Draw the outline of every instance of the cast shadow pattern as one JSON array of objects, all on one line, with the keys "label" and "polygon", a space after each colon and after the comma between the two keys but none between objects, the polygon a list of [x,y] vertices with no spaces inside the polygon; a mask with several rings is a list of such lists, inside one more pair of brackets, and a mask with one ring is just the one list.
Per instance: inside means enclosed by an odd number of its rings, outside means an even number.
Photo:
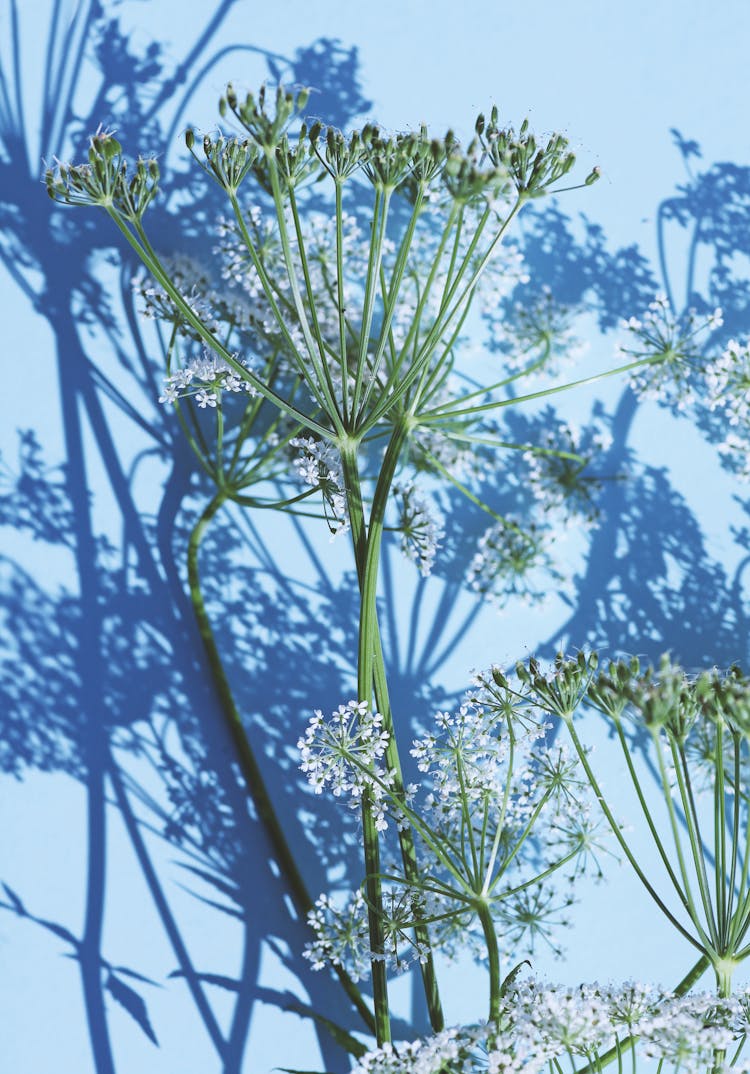
[{"label": "cast shadow pattern", "polygon": [[[0,560],[0,770],[21,780],[28,770],[65,773],[85,787],[87,864],[83,929],[36,909],[42,893],[18,891],[5,876],[3,911],[47,931],[78,967],[95,1074],[116,1074],[110,1025],[114,1005],[123,1009],[156,1046],[160,1031],[148,1008],[152,987],[184,987],[223,1074],[241,1073],[253,1007],[265,1002],[308,1015],[300,996],[258,985],[261,946],[267,943],[323,1012],[351,1030],[362,1029],[333,980],[311,974],[299,955],[306,938],[256,813],[242,785],[186,594],[183,564],[185,539],[205,494],[175,425],[158,405],[160,366],[140,328],[130,284],[134,261],[91,214],[61,212],[44,199],[22,95],[18,11],[11,0],[12,60],[0,77],[0,255],[16,286],[54,333],[65,452],[60,465],[47,463],[40,430],[20,431],[17,458],[3,460],[0,522],[73,566],[73,582],[53,592],[10,554]],[[349,696],[356,631],[352,573],[334,576],[302,524],[294,523],[303,566],[295,579],[281,571],[253,518],[227,514],[215,523],[201,553],[207,603],[246,729],[263,763],[279,814],[312,890],[324,889],[329,872],[353,868],[357,851],[336,810],[308,797],[296,772],[293,745],[312,707]],[[663,471],[638,464],[628,443],[638,402],[627,389],[611,413],[593,415],[610,426],[613,447],[597,464],[602,490],[585,568],[575,581],[568,622],[546,646],[595,644],[653,655],[668,647],[690,665],[745,657],[747,628],[741,569],[730,579],[706,552],[699,526]],[[213,46],[234,0],[223,0],[176,67],[156,41],[137,51],[107,5],[52,3],[45,92],[39,122],[41,153],[49,158],[63,146],[76,158],[101,120],[115,125],[124,144],[160,146],[177,132],[194,89],[227,50]],[[440,670],[481,613],[479,604],[461,605],[462,580],[483,521],[456,493],[445,493],[446,547],[434,581],[416,580],[403,620],[391,613],[401,581],[388,548],[381,616],[396,705],[408,730],[456,699],[440,686]],[[534,283],[574,310],[595,310],[604,331],[647,304],[657,287],[656,275],[635,247],[610,253],[603,230],[585,219],[581,229],[554,204],[536,213],[524,230],[523,245]],[[734,271],[747,211],[750,170],[726,163],[696,175],[659,209],[663,286],[676,291],[667,271],[668,227],[678,228],[715,261],[702,293],[688,269],[687,303],[724,306],[734,335],[748,328],[748,285]],[[107,956],[104,931],[108,810],[118,811],[174,960],[172,968],[120,964]],[[342,126],[371,107],[359,91],[357,51],[324,38],[288,57],[265,55],[270,77],[314,85],[313,108]],[[235,922],[242,957],[239,974],[196,963],[170,897],[177,882],[187,885],[206,910]],[[211,192],[191,172],[170,176],[175,199],[160,210],[156,231],[165,250],[180,249],[214,209]],[[498,510],[524,511],[529,497],[509,457],[505,484],[485,490]],[[85,117],[74,111],[75,79],[84,59],[98,68],[101,86]],[[97,531],[92,472],[103,471],[117,518],[109,536]],[[508,425],[516,439],[534,439],[549,418],[519,413]],[[156,504],[145,507],[137,494],[142,475],[166,475]],[[318,1036],[327,1070],[344,1069],[344,1055],[322,1028]],[[135,453],[122,449],[112,426],[126,421],[140,446]],[[213,999],[217,989],[233,999],[229,1027],[222,1028]],[[162,869],[164,845],[178,861],[172,873]],[[679,144],[689,166],[697,147]],[[188,199],[190,214],[173,208]]]}]

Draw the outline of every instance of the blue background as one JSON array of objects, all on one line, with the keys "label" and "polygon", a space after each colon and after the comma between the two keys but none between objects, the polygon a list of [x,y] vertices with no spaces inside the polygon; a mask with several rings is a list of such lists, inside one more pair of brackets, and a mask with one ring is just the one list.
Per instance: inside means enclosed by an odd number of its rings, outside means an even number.
[{"label": "blue background", "polygon": [[[293,1007],[308,1002],[345,1021],[336,985],[299,959],[306,931],[294,915],[263,835],[242,794],[185,597],[180,554],[191,509],[190,465],[169,416],[155,404],[120,290],[133,268],[101,217],[53,208],[39,182],[42,158],[73,155],[99,121],[115,125],[128,148],[177,160],[186,121],[210,130],[226,80],[251,88],[273,74],[319,87],[318,111],[338,122],[367,115],[396,130],[422,121],[469,135],[476,112],[497,101],[505,118],[567,133],[580,159],[580,175],[599,163],[605,176],[594,188],[568,195],[545,225],[549,251],[524,232],[534,275],[581,312],[577,330],[589,343],[584,372],[611,366],[615,325],[667,284],[684,306],[688,228],[662,220],[688,173],[670,129],[698,142],[703,155],[688,161],[693,171],[733,177],[737,214],[730,220],[710,183],[697,207],[704,229],[694,290],[708,298],[708,272],[721,246],[728,268],[732,332],[747,334],[744,292],[749,178],[747,45],[750,11],[745,3],[542,1],[526,9],[505,3],[225,3],[215,10],[159,0],[103,5],[3,0],[0,197],[4,270],[0,268],[0,306],[3,310],[0,544],[0,878],[8,887],[0,912],[0,1071],[59,1074],[265,1072],[277,1067],[342,1070],[347,1062]],[[589,539],[572,533],[557,549],[576,585],[568,602],[554,595],[542,609],[480,607],[447,576],[421,586],[394,554],[386,577],[396,610],[386,637],[398,698],[420,719],[468,683],[468,670],[565,643],[655,654],[668,647],[689,666],[747,660],[743,491],[696,429],[611,382],[560,401],[560,413],[579,422],[603,407],[613,435],[609,474],[628,468],[631,479],[606,484],[601,523]],[[293,745],[312,707],[331,708],[350,693],[354,622],[350,551],[313,527],[226,517],[204,550],[211,606],[248,729],[313,891],[340,877],[336,809],[300,793]],[[612,864],[608,883],[582,892],[561,964],[539,951],[536,969],[570,981],[632,977],[675,983],[691,963],[691,953],[664,928],[626,868]],[[482,973],[464,964],[448,970],[444,987],[449,1021],[476,1018],[486,1003]],[[19,430],[34,430],[44,461],[19,473]],[[162,248],[180,245],[180,224],[174,211],[154,218]],[[617,801],[619,769],[598,726],[591,727]],[[55,36],[60,85],[43,90],[49,33]],[[410,980],[393,988],[399,1015],[412,1018]],[[405,643],[417,592],[422,603],[414,652]],[[120,991],[101,991],[113,967]]]}]

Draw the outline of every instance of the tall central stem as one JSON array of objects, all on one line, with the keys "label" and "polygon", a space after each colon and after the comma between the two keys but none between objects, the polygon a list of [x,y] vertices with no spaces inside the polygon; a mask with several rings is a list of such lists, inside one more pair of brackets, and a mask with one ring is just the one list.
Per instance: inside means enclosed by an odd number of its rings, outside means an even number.
[{"label": "tall central stem", "polygon": [[[397,742],[395,736],[377,615],[376,598],[381,546],[386,507],[397,465],[408,431],[403,421],[394,428],[379,473],[368,526],[365,519],[356,443],[342,446],[341,452],[360,592],[360,614],[358,675],[359,697],[370,702],[374,685],[377,709],[381,713],[388,736],[386,759],[389,771],[393,773],[395,793],[400,797],[404,795],[404,784]],[[427,926],[418,921],[415,925],[415,936],[424,959],[420,964],[426,1000],[431,1026],[436,1033],[445,1027]],[[416,882],[419,878],[414,837],[407,825],[398,833],[406,880]]]}]

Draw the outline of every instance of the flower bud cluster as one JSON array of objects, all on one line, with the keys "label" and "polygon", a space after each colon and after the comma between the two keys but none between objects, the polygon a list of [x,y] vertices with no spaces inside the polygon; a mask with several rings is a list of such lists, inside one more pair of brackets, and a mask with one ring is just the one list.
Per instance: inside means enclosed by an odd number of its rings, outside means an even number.
[{"label": "flower bud cluster", "polygon": [[205,172],[218,182],[220,186],[234,195],[244,179],[255,167],[259,157],[258,147],[247,139],[241,140],[235,137],[226,137],[220,133],[213,137],[205,135],[202,140],[202,146],[205,159],[205,163],[197,155],[194,150],[195,135],[192,129],[188,129],[185,136],[186,145],[191,154]]},{"label": "flower bud cluster", "polygon": [[225,96],[219,102],[219,112],[224,118],[230,112],[241,125],[264,150],[271,150],[278,146],[294,117],[303,112],[309,99],[309,89],[289,90],[279,84],[273,97],[268,93],[266,85],[262,86],[257,95],[249,92],[242,102],[231,84],[227,88]]},{"label": "flower bud cluster", "polygon": [[[475,127],[485,158],[497,167],[508,171],[519,194],[528,197],[537,197],[547,192],[550,187],[568,173],[575,163],[575,155],[568,151],[569,141],[560,134],[552,134],[546,144],[537,143],[535,136],[529,132],[528,120],[524,120],[517,134],[512,128],[503,129],[499,125],[497,108],[493,106],[488,123],[482,114],[478,118]],[[595,168],[585,182],[588,186],[598,178],[599,170]]]},{"label": "flower bud cluster", "polygon": [[132,222],[140,221],[147,207],[157,194],[160,174],[156,159],[138,159],[134,171],[129,176],[127,163],[123,158],[121,145],[111,133],[100,128],[91,138],[87,163],[76,165],[58,162],[55,169],[46,169],[45,180],[47,191],[52,200],[69,205],[94,205],[115,209]]},{"label": "flower bud cluster", "polygon": [[681,745],[686,743],[700,723],[720,726],[730,734],[750,741],[750,681],[734,666],[724,674],[715,669],[691,676],[664,654],[657,667],[648,666],[642,670],[637,659],[614,661],[592,681],[588,690],[588,702],[614,720],[620,720],[624,714],[652,730],[664,730],[672,740]]}]

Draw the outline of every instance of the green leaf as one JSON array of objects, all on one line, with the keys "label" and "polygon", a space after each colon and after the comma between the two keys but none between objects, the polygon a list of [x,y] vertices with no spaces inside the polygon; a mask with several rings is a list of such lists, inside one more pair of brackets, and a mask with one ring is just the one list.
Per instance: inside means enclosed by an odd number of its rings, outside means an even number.
[{"label": "green leaf", "polygon": [[524,965],[527,965],[531,970],[532,964],[527,958],[518,963],[503,980],[500,991],[500,995],[504,998],[507,992],[512,985]]}]

